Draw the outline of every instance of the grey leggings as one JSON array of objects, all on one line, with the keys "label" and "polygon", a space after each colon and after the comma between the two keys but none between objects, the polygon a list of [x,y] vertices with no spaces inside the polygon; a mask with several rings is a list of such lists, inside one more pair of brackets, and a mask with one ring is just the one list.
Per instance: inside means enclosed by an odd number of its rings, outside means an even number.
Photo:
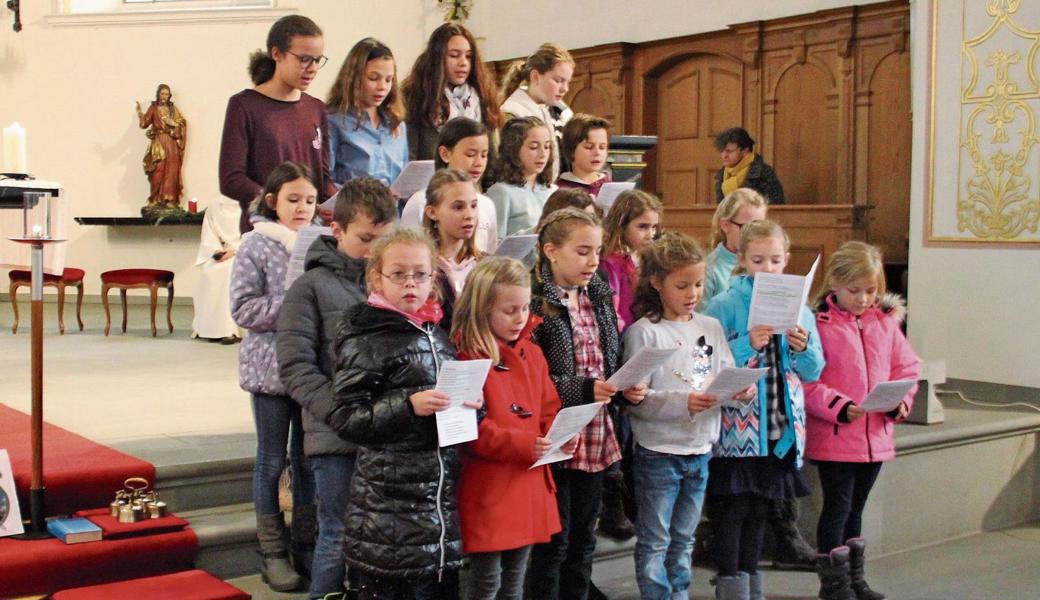
[{"label": "grey leggings", "polygon": [[522,600],[526,568],[532,545],[500,552],[478,553],[469,554],[470,569],[467,600]]}]

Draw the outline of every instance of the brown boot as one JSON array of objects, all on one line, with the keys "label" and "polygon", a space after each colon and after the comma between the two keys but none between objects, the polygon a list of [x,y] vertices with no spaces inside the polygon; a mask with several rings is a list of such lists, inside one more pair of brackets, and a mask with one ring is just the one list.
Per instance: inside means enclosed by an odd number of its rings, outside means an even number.
[{"label": "brown boot", "polygon": [[597,530],[601,534],[619,541],[627,541],[635,535],[634,527],[625,514],[623,499],[623,474],[619,473],[608,473],[605,479],[600,516]]},{"label": "brown boot", "polygon": [[813,571],[816,566],[816,550],[806,542],[797,526],[799,508],[798,499],[793,499],[775,500],[770,503],[769,524],[773,533],[774,541],[772,556],[772,565],[775,570],[798,570]]}]

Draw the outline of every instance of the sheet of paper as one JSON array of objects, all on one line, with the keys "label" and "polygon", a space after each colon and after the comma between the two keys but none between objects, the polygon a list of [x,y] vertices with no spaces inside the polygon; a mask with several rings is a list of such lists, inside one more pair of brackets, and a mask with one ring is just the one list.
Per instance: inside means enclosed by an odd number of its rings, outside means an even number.
[{"label": "sheet of paper", "polygon": [[749,330],[758,325],[767,325],[772,327],[775,332],[782,332],[795,327],[798,323],[802,308],[805,305],[820,258],[818,255],[807,276],[781,274],[759,273],[755,276],[747,326]]},{"label": "sheet of paper", "polygon": [[24,532],[16,489],[9,457],[6,449],[0,449],[0,537],[20,534]]},{"label": "sheet of paper", "polygon": [[292,250],[287,268],[285,282],[285,289],[288,290],[296,279],[304,273],[305,262],[306,254],[310,247],[317,238],[323,235],[332,235],[331,228],[314,225],[302,227],[298,230],[296,240]]},{"label": "sheet of paper", "polygon": [[625,390],[647,381],[654,372],[680,348],[658,348],[644,347],[632,357],[608,379],[607,383],[615,386],[619,390]]},{"label": "sheet of paper", "polygon": [[409,161],[397,178],[390,186],[391,191],[395,193],[400,199],[408,199],[416,192],[426,188],[435,171],[434,160],[422,160],[418,161]]},{"label": "sheet of paper", "polygon": [[601,187],[595,199],[596,204],[603,209],[604,213],[608,212],[619,194],[624,191],[634,189],[635,187],[635,182],[608,182]]},{"label": "sheet of paper", "polygon": [[538,236],[534,234],[516,234],[507,237],[501,241],[494,253],[497,256],[501,256],[513,258],[521,261],[530,254],[536,245]]},{"label": "sheet of paper", "polygon": [[318,213],[325,212],[331,214],[334,210],[335,203],[340,189],[342,189],[342,184],[336,187],[335,192],[326,200],[318,205]]},{"label": "sheet of paper", "polygon": [[740,406],[746,403],[737,400],[733,400],[733,396],[743,391],[750,386],[758,382],[767,372],[768,368],[727,368],[720,371],[703,392],[717,396],[720,400],[722,405],[733,406]]},{"label": "sheet of paper", "polygon": [[883,382],[876,385],[871,391],[861,405],[866,412],[889,412],[896,409],[906,397],[910,390],[917,382],[916,380],[896,380],[898,381]]},{"label": "sheet of paper", "polygon": [[589,404],[565,408],[559,411],[546,435],[551,440],[551,446],[544,456],[533,464],[531,468],[571,458],[572,455],[562,451],[561,447],[584,429],[588,424],[606,404],[597,402]]},{"label": "sheet of paper", "polygon": [[462,361],[449,361],[442,364],[435,389],[445,393],[450,397],[451,407],[435,413],[439,443],[441,447],[453,445],[477,439],[478,435],[476,410],[462,404],[466,402],[479,401],[491,363],[490,359]]}]

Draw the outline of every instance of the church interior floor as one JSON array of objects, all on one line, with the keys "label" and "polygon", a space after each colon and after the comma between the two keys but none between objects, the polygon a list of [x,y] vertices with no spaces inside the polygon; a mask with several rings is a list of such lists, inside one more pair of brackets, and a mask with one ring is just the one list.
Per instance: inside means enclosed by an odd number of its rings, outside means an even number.
[{"label": "church interior floor", "polygon": [[[976,535],[912,551],[899,553],[868,562],[868,582],[892,600],[1023,600],[1036,597],[1040,571],[1040,522],[1030,525]],[[632,558],[627,556],[594,563],[593,579],[609,600],[639,600],[634,574]],[[764,569],[765,593],[772,600],[810,600],[816,598],[819,582],[813,573],[780,572]],[[254,600],[300,600],[307,597],[305,593],[285,594],[270,591],[257,575],[231,580],[233,584],[251,594]],[[703,568],[695,567],[694,582],[689,599],[705,600],[715,597],[709,581],[711,574]]]},{"label": "church interior floor", "polygon": [[[248,395],[239,388],[237,377],[238,345],[225,346],[191,338],[192,306],[175,304],[173,312],[174,334],[168,334],[164,328],[165,305],[158,312],[159,337],[151,338],[147,305],[130,303],[127,333],[120,333],[118,297],[112,294],[113,332],[105,338],[102,305],[85,301],[83,308],[84,331],[79,331],[75,321],[75,304],[68,302],[65,309],[66,335],[58,335],[54,303],[44,302],[44,414],[47,421],[101,443],[107,444],[162,466],[205,459],[250,456],[255,452],[254,430]],[[16,409],[30,412],[30,363],[29,304],[24,293],[19,296],[20,321],[18,335],[12,335],[13,312],[5,297],[0,306],[0,401]]]}]

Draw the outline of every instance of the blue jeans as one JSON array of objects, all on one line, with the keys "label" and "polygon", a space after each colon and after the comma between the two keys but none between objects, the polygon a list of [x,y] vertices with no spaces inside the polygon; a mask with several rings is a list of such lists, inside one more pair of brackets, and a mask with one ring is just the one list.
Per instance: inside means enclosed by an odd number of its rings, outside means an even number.
[{"label": "blue jeans", "polygon": [[345,531],[345,516],[350,494],[350,486],[355,464],[355,455],[325,455],[308,457],[314,471],[318,516],[318,536],[311,569],[311,581],[309,596],[311,600],[320,600],[330,593],[343,592],[346,572],[343,551]]},{"label": "blue jeans", "polygon": [[314,501],[314,479],[308,462],[303,453],[303,435],[300,406],[289,397],[260,394],[251,394],[252,405],[257,437],[257,453],[253,473],[253,497],[256,513],[261,516],[278,515],[281,511],[278,500],[278,480],[285,467],[287,446],[293,481],[292,494],[294,506],[312,505]]},{"label": "blue jeans", "polygon": [[687,598],[692,579],[691,558],[695,529],[701,515],[708,478],[708,467],[710,452],[697,455],[676,455],[657,452],[636,445],[634,456],[635,495],[638,509],[635,527],[637,539],[635,551],[636,578],[642,600],[674,600]]}]

